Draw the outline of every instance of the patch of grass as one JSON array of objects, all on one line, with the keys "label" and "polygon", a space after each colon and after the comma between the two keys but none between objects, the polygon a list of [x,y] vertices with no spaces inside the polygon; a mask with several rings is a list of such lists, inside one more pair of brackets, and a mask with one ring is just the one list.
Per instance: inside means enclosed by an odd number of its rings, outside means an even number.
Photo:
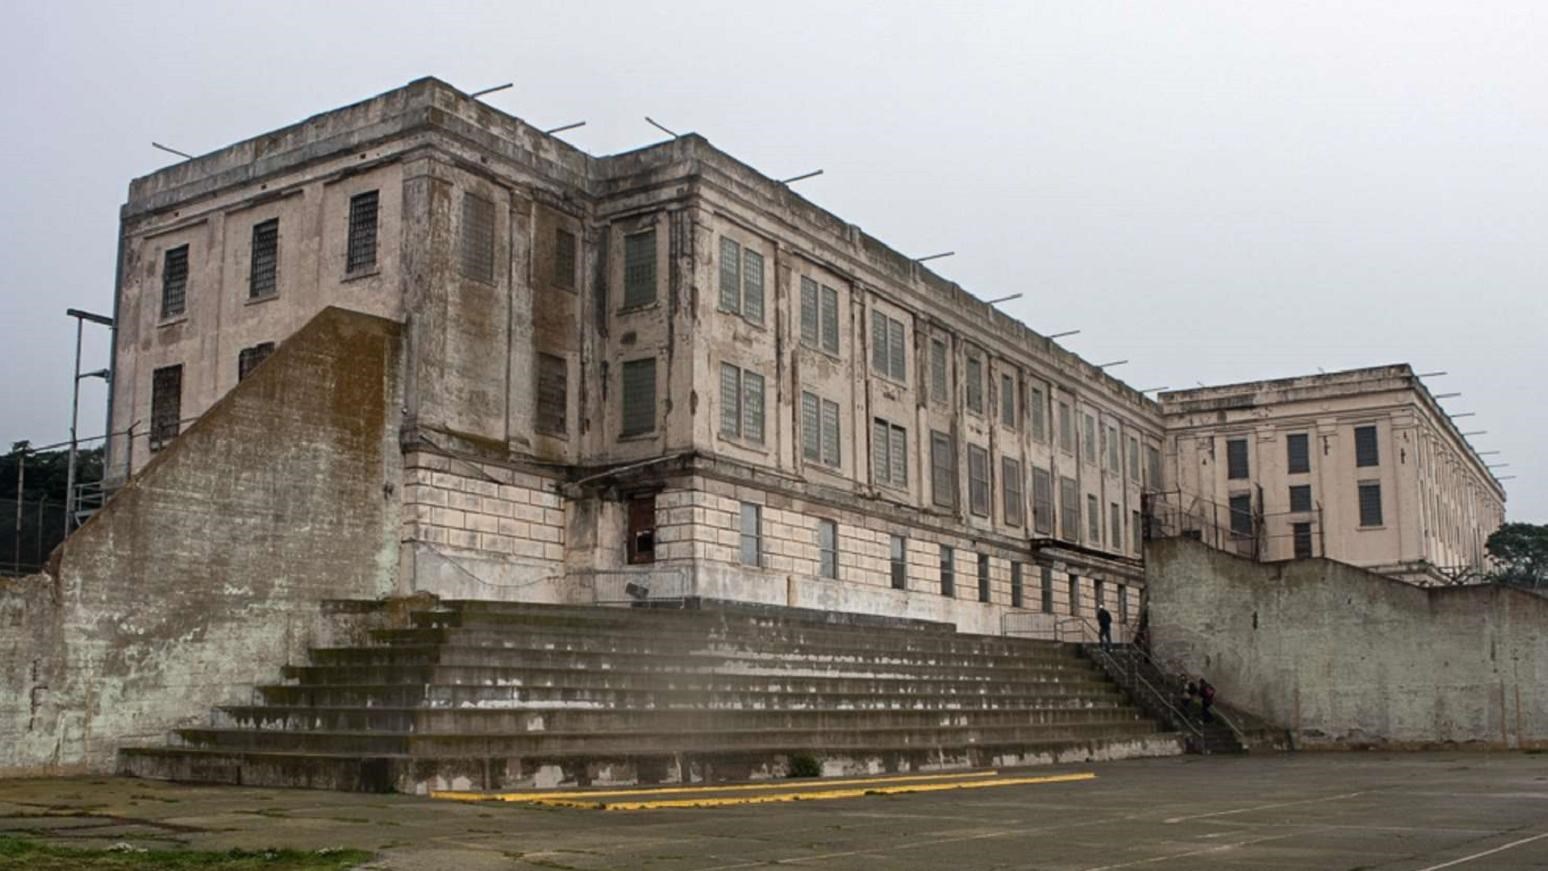
[{"label": "patch of grass", "polygon": [[7,871],[78,871],[183,871],[190,868],[199,871],[341,871],[355,867],[372,858],[370,852],[348,849],[331,849],[312,851],[282,849],[258,851],[237,850],[223,851],[142,850],[126,844],[104,849],[86,849],[55,846],[0,834],[0,869]]}]

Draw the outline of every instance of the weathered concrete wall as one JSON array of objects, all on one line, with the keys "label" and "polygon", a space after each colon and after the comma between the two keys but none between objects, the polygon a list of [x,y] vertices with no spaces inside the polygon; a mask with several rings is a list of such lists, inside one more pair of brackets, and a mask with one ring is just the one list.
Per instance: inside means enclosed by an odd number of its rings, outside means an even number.
[{"label": "weathered concrete wall", "polygon": [[1167,666],[1205,676],[1219,689],[1223,701],[1291,730],[1305,747],[1418,746],[1457,744],[1503,747],[1548,747],[1548,599],[1497,586],[1421,588],[1327,559],[1259,564],[1181,539],[1147,544],[1150,628],[1157,657]]},{"label": "weathered concrete wall", "polygon": [[255,682],[276,680],[279,665],[299,657],[320,626],[319,602],[342,597],[374,598],[392,591],[397,563],[401,478],[397,437],[400,394],[398,325],[381,319],[331,308],[314,319],[163,451],[55,554],[52,570],[0,589],[0,775],[107,770],[119,745],[163,741],[166,729],[199,721],[216,704],[247,699]]}]

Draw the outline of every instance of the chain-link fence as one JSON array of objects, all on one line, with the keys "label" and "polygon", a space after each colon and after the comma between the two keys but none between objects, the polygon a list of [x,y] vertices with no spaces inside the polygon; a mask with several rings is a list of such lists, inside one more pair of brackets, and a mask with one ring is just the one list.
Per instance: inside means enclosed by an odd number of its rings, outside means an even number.
[{"label": "chain-link fence", "polygon": [[33,573],[40,569],[52,551],[66,537],[65,505],[51,501],[19,501],[13,498],[0,498],[0,575],[21,575]]}]

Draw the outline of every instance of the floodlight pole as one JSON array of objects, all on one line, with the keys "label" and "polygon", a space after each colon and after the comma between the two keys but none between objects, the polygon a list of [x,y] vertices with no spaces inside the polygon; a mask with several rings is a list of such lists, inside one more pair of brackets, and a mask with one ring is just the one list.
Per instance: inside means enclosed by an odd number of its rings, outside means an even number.
[{"label": "floodlight pole", "polygon": [[[75,483],[78,455],[78,440],[77,435],[79,386],[82,376],[80,368],[84,322],[88,320],[111,327],[115,321],[109,317],[71,308],[67,310],[67,315],[77,320],[77,333],[72,384],[72,411],[69,431],[70,441],[67,468],[67,485],[65,497],[65,530],[67,535],[74,527],[76,503]],[[109,377],[106,370],[100,370],[83,377]]]}]

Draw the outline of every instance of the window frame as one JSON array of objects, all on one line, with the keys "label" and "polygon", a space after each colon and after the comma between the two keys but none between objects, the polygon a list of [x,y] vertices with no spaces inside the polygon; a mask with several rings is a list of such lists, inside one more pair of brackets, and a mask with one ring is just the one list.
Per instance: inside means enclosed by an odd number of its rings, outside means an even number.
[{"label": "window frame", "polygon": [[1022,479],[1022,465],[1019,459],[1002,455],[1001,460],[1001,470],[1002,519],[1006,526],[1019,528],[1024,524],[1025,500]]},{"label": "window frame", "polygon": [[[657,303],[659,298],[659,258],[656,226],[652,224],[643,228],[622,234],[621,290],[622,296],[619,311],[624,312],[647,308]],[[631,254],[647,252],[648,256],[631,262]]]},{"label": "window frame", "polygon": [[907,590],[907,537],[891,534],[889,538],[889,572],[892,589],[901,590]]},{"label": "window frame", "polygon": [[[464,191],[461,206],[458,247],[458,273],[460,277],[492,286],[496,284],[496,269],[498,229],[498,216],[494,201],[471,191]],[[487,227],[481,225],[487,218]]]},{"label": "window frame", "polygon": [[[1380,480],[1363,480],[1357,482],[1357,502],[1359,529],[1376,529],[1385,527],[1382,500],[1382,484]],[[1374,522],[1369,522],[1367,495],[1373,489],[1375,494],[1374,513]]]},{"label": "window frame", "polygon": [[1000,424],[1005,427],[1014,430],[1019,429],[1019,422],[1017,414],[1017,380],[1013,374],[1006,372],[1000,372],[999,412]]},{"label": "window frame", "polygon": [[892,317],[878,307],[872,306],[871,333],[872,338],[871,371],[897,383],[907,386],[907,346],[908,332],[903,321]]},{"label": "window frame", "polygon": [[978,601],[982,603],[992,603],[992,593],[991,557],[984,553],[978,553],[977,561]]},{"label": "window frame", "polygon": [[[250,252],[248,267],[248,293],[246,298],[250,301],[266,300],[279,296],[279,217],[271,217],[255,223],[251,227]],[[260,255],[264,262],[260,272]]]},{"label": "window frame", "polygon": [[[1309,474],[1311,470],[1310,433],[1288,433],[1286,437],[1286,474]],[[1300,445],[1300,456],[1297,455],[1296,444]]]},{"label": "window frame", "polygon": [[1228,529],[1233,538],[1250,538],[1254,536],[1254,518],[1251,492],[1230,494],[1228,498]]},{"label": "window frame", "polygon": [[[1374,424],[1357,426],[1353,428],[1353,440],[1356,468],[1380,467],[1379,428]],[[1362,438],[1363,433],[1369,435],[1368,441]]]},{"label": "window frame", "polygon": [[[760,252],[730,236],[722,234],[719,255],[719,280],[717,309],[722,312],[735,315],[753,326],[764,327],[767,308],[767,292],[766,259]],[[756,284],[756,297],[751,291]],[[735,257],[727,257],[730,252]]]},{"label": "window frame", "polygon": [[1239,437],[1226,439],[1226,474],[1227,480],[1250,480],[1250,446],[1247,437]]},{"label": "window frame", "polygon": [[[568,360],[563,356],[539,351],[534,354],[533,373],[533,431],[539,434],[559,438],[568,438],[568,418],[569,380]],[[556,371],[561,376],[559,384],[557,418],[553,417],[552,402],[545,402],[545,394],[553,394],[552,376]]]},{"label": "window frame", "polygon": [[940,594],[947,598],[955,598],[955,549],[952,545],[941,544],[939,554]]},{"label": "window frame", "polygon": [[345,276],[358,276],[377,271],[380,217],[380,189],[357,192],[349,197],[348,204],[345,253]]},{"label": "window frame", "polygon": [[[816,535],[819,558],[819,567],[818,576],[825,579],[839,580],[838,541],[838,522],[828,518],[819,518],[817,522]],[[826,536],[828,543],[823,542]]]},{"label": "window frame", "polygon": [[959,483],[956,460],[955,443],[950,434],[933,429],[930,434],[931,438],[931,492],[932,504],[938,507],[956,510],[959,498]]},{"label": "window frame", "polygon": [[971,515],[988,518],[991,514],[992,508],[992,473],[990,467],[990,454],[987,449],[970,443],[967,447],[969,491],[969,511]]},{"label": "window frame", "polygon": [[[162,321],[185,317],[187,313],[187,295],[190,273],[190,244],[184,244],[164,249],[162,260],[162,280],[160,317]],[[180,265],[176,273],[173,268],[175,259]],[[179,272],[175,285],[172,278]],[[176,302],[172,304],[174,297]]]},{"label": "window frame", "polygon": [[[873,484],[897,490],[908,490],[907,429],[881,417],[873,417],[871,432],[872,441],[871,474]],[[879,430],[884,430],[888,436],[885,442],[886,475],[878,475],[877,460],[878,454],[876,437]],[[901,459],[894,455],[899,445],[901,441]]]},{"label": "window frame", "polygon": [[[659,365],[655,355],[621,362],[619,367],[620,407],[620,439],[629,439],[652,435],[657,432],[659,425],[656,395],[659,384]],[[629,372],[642,372],[648,362],[650,373],[650,392],[649,401],[643,404],[644,410],[635,407],[633,419],[643,420],[648,413],[649,426],[645,428],[630,427]]]},{"label": "window frame", "polygon": [[[739,514],[739,564],[752,567],[762,567],[763,563],[761,505],[749,502],[741,502]],[[752,548],[752,559],[749,561],[749,543]],[[752,530],[747,529],[750,522]]]}]

